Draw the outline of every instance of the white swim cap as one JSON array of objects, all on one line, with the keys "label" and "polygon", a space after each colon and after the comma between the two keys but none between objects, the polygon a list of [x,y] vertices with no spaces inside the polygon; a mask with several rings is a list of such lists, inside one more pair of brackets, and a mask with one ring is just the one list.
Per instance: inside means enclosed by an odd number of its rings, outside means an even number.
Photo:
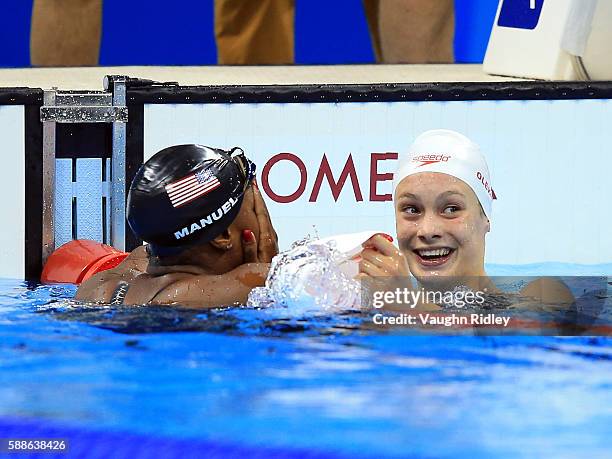
[{"label": "white swim cap", "polygon": [[477,144],[458,132],[440,129],[427,131],[418,136],[410,148],[408,155],[401,159],[394,175],[393,186],[394,197],[398,184],[408,176],[424,172],[435,172],[447,174],[463,181],[474,191],[487,217],[491,217],[493,199],[497,199],[491,184],[491,179],[486,161]]}]

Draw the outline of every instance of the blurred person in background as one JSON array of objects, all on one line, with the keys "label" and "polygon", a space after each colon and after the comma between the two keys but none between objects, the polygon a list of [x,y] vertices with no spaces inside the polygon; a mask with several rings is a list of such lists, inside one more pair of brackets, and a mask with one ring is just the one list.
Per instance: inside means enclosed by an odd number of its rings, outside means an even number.
[{"label": "blurred person in background", "polygon": [[[372,45],[377,62],[388,64],[411,63],[415,64],[430,63],[453,63],[454,13],[454,0],[363,0],[364,7],[372,41]],[[231,65],[294,64],[294,34],[295,0],[266,0],[254,2],[242,0],[215,0],[215,34],[218,51],[218,63]]]},{"label": "blurred person in background", "polygon": [[35,66],[94,66],[98,64],[102,27],[102,0],[34,0],[32,12],[30,43],[31,64]]},{"label": "blurred person in background", "polygon": [[454,63],[453,45],[455,24],[454,19],[454,0],[363,0],[374,52],[378,64],[397,64],[406,63],[415,64],[438,63]]},{"label": "blurred person in background", "polygon": [[[374,52],[378,63],[453,63],[454,12],[453,0],[363,0]],[[215,36],[218,53],[218,63],[224,65],[238,65],[293,64],[295,60],[294,51],[295,35],[294,31],[295,0],[214,0]],[[102,27],[102,0],[34,0],[31,29],[31,63],[35,66],[89,66],[98,64]]]}]

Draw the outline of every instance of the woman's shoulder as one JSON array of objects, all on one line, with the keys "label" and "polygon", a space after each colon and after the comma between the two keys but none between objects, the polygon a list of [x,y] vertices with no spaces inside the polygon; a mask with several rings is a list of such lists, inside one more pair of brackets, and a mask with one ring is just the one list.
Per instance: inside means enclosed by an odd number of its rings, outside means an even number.
[{"label": "woman's shoulder", "polygon": [[534,298],[546,303],[573,303],[575,298],[568,287],[564,283],[557,279],[548,277],[543,277],[534,280],[521,289],[520,296]]},{"label": "woman's shoulder", "polygon": [[209,274],[171,273],[148,280],[155,287],[156,294],[149,302],[156,304],[173,304],[196,308],[210,308],[235,305],[246,304],[249,292],[255,287],[264,285],[269,266],[267,263],[246,263],[227,273],[215,275]]},{"label": "woman's shoulder", "polygon": [[129,285],[135,279],[145,273],[149,262],[148,256],[144,246],[141,246],[132,251],[119,265],[112,269],[99,272],[81,284],[78,289],[75,298],[76,300],[100,303],[108,302],[110,298],[120,282],[127,282]]},{"label": "woman's shoulder", "polygon": [[146,249],[146,246],[140,246],[130,252],[127,258],[116,268],[119,268],[118,271],[129,269],[135,269],[141,272],[145,272],[149,263],[149,256]]}]

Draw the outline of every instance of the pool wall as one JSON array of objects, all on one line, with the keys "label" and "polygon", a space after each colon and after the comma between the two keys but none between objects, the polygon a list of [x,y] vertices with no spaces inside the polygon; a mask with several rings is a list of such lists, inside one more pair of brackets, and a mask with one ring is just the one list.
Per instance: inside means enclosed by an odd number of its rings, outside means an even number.
[{"label": "pool wall", "polygon": [[[106,108],[112,117],[124,110],[128,117],[94,121],[66,118],[56,110],[57,121],[41,123],[38,111],[57,109],[46,104],[41,109],[42,89],[33,89],[20,105],[15,97],[0,99],[0,119],[10,158],[6,190],[17,188],[16,199],[4,197],[0,210],[17,223],[1,235],[6,255],[0,263],[0,277],[36,277],[49,250],[73,238],[89,238],[130,250],[141,243],[129,230],[121,213],[129,184],[140,164],[160,149],[173,144],[194,142],[225,148],[240,146],[258,163],[258,177],[268,200],[282,248],[307,235],[324,236],[373,228],[395,234],[390,182],[399,156],[405,154],[412,140],[424,130],[435,128],[457,129],[479,143],[488,159],[497,200],[494,205],[486,262],[512,265],[547,262],[602,264],[612,261],[612,240],[606,235],[612,219],[603,209],[612,193],[612,182],[608,179],[612,158],[608,151],[612,135],[606,124],[612,114],[612,83],[490,82],[351,84],[317,84],[192,86],[127,79],[124,101],[116,105],[118,90],[111,78],[106,91],[91,91],[96,98],[114,101]],[[53,149],[48,149],[50,134],[41,135],[43,123],[53,136]],[[68,101],[74,94],[60,90],[57,95]],[[43,216],[54,215],[50,225]]]}]

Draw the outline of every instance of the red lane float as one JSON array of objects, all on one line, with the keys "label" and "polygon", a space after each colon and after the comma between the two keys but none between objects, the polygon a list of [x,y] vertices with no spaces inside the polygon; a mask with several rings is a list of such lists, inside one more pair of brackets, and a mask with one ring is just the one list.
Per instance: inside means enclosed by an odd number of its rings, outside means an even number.
[{"label": "red lane float", "polygon": [[41,283],[67,283],[80,284],[99,272],[113,268],[119,265],[129,254],[118,250],[108,245],[89,240],[72,240],[59,248],[50,255],[43,269],[41,276]]}]

